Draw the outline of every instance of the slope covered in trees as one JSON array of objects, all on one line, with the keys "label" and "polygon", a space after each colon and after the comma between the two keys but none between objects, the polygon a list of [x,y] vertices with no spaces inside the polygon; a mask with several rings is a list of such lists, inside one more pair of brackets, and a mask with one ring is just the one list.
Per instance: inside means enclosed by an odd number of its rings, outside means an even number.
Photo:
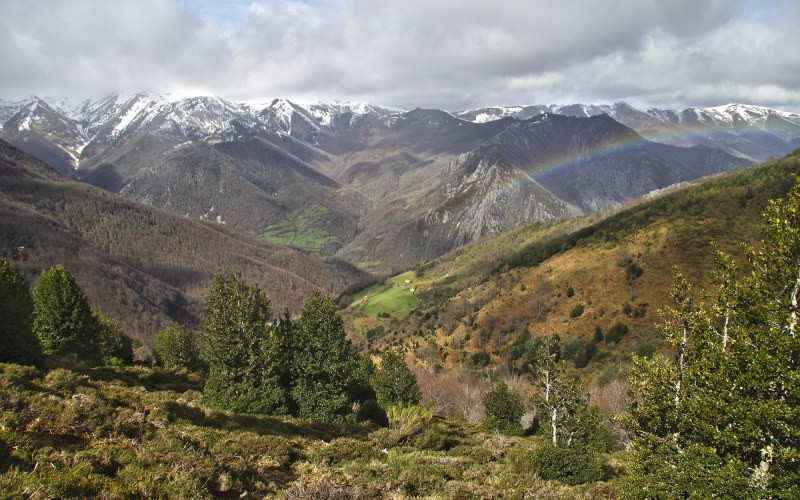
[{"label": "slope covered in trees", "polygon": [[202,299],[217,271],[240,269],[245,277],[263,287],[275,301],[278,310],[288,307],[296,309],[315,287],[335,293],[366,276],[350,264],[335,260],[322,260],[293,249],[268,243],[217,224],[192,220],[121,198],[93,187],[65,180],[45,165],[4,142],[0,142],[0,237],[3,257],[11,258],[33,283],[41,270],[60,264],[72,274],[92,304],[105,313],[121,322],[125,329],[144,342],[150,342],[156,331],[173,321],[197,325],[202,312]]}]

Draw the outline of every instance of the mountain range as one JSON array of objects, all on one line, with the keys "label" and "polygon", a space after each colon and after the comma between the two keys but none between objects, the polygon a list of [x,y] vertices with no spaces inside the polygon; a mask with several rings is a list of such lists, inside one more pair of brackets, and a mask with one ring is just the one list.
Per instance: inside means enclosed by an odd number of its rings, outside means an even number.
[{"label": "mountain range", "polygon": [[243,230],[273,242],[293,245],[317,255],[335,255],[373,271],[399,269],[437,256],[467,242],[525,224],[611,208],[669,185],[744,166],[766,157],[782,155],[800,145],[800,115],[745,105],[675,111],[652,109],[640,111],[622,102],[608,106],[531,106],[490,108],[454,113],[430,109],[407,110],[349,102],[299,104],[283,99],[262,103],[238,103],[207,96],[179,99],[148,93],[77,102],[34,97],[18,103],[0,102],[1,138],[48,163],[64,175],[144,203],[196,219],[203,219]]}]

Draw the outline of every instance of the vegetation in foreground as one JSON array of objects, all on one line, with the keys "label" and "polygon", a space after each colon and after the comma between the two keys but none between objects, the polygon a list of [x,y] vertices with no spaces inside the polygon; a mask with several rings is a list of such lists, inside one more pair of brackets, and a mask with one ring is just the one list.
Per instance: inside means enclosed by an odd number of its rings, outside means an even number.
[{"label": "vegetation in foreground", "polygon": [[[454,498],[542,497],[547,498],[613,498],[619,494],[615,481],[575,486],[539,479],[533,468],[533,457],[543,440],[538,437],[508,437],[461,421],[439,418],[419,407],[405,407],[391,415],[389,428],[370,423],[352,424],[323,423],[286,417],[233,413],[211,408],[203,402],[203,377],[186,371],[138,367],[89,367],[76,363],[46,370],[11,364],[1,364],[0,375],[0,489],[10,497],[54,498],[79,496],[204,498],[214,496],[237,497],[243,494],[292,498],[364,498],[428,496]],[[603,454],[599,463],[604,478],[619,473],[620,456]]]}]

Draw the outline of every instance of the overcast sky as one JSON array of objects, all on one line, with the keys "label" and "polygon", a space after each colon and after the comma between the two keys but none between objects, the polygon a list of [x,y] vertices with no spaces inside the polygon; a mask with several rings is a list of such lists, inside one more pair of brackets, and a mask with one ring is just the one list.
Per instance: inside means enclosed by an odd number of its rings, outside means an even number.
[{"label": "overcast sky", "polygon": [[800,0],[757,0],[310,0],[306,1],[178,0],[0,0],[0,98],[15,99],[35,95],[91,97],[114,92],[152,91],[218,95],[235,100],[264,100],[280,96],[302,101],[348,99],[402,107],[437,107],[453,111],[489,105],[628,102],[637,106],[688,107],[744,102],[800,112]]}]

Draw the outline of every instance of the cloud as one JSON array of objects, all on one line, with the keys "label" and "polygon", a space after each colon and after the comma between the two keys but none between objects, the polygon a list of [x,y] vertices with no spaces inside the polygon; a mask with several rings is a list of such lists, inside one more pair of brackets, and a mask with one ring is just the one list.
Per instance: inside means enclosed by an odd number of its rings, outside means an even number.
[{"label": "cloud", "polygon": [[454,110],[482,105],[501,104],[628,100],[639,105],[712,105],[732,101],[756,102],[791,109],[800,109],[800,40],[792,24],[800,15],[796,2],[750,2],[723,0],[562,0],[506,0],[499,2],[452,0],[333,0],[236,2],[226,11],[209,1],[138,0],[109,2],[84,0],[39,2],[1,0],[5,16],[0,22],[0,50],[5,54],[0,72],[0,94],[40,92],[93,94],[103,91],[192,87],[236,99],[286,97],[304,100],[347,98],[407,107],[432,106]]}]

